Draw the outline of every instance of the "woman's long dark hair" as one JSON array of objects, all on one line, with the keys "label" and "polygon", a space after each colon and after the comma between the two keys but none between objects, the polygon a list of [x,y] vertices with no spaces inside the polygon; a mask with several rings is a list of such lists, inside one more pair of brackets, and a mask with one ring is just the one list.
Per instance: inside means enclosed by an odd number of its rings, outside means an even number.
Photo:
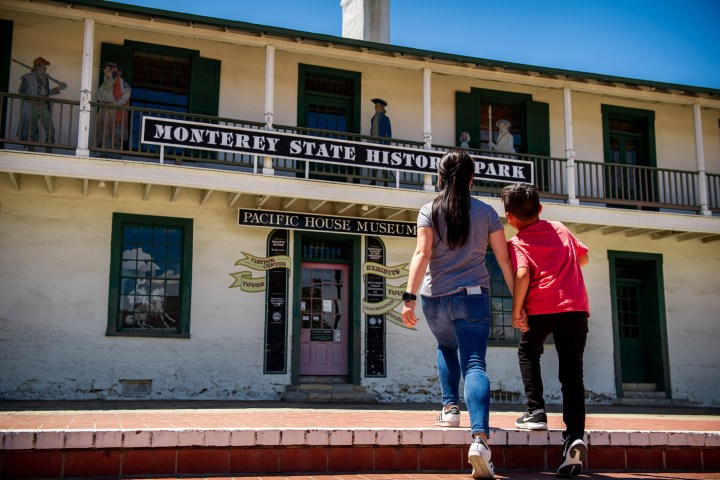
[{"label": "woman's long dark hair", "polygon": [[467,152],[460,150],[451,150],[443,156],[438,165],[438,186],[440,193],[432,203],[432,218],[433,228],[443,242],[443,233],[438,229],[440,217],[445,220],[448,246],[452,249],[465,243],[469,234],[470,182],[473,177],[475,166],[474,162]]}]

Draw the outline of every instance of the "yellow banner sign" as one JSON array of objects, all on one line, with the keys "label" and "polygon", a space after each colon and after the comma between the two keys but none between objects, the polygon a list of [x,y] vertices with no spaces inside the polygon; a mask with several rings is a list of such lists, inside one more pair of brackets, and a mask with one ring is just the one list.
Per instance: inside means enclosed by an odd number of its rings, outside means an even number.
[{"label": "yellow banner sign", "polygon": [[233,284],[229,288],[235,288],[239,287],[242,291],[249,292],[261,292],[266,290],[266,279],[263,277],[252,277],[252,273],[247,271],[240,271],[242,272],[230,273],[230,275],[235,279]]},{"label": "yellow banner sign", "polygon": [[366,262],[363,266],[363,270],[362,275],[373,274],[392,279],[408,276],[409,272],[406,268],[408,264],[407,263],[394,266],[387,266],[372,262]]},{"label": "yellow banner sign", "polygon": [[290,269],[291,261],[290,257],[285,255],[268,257],[264,258],[255,256],[245,252],[241,252],[245,257],[235,262],[235,265],[239,265],[256,270],[268,270],[276,268],[281,268]]}]

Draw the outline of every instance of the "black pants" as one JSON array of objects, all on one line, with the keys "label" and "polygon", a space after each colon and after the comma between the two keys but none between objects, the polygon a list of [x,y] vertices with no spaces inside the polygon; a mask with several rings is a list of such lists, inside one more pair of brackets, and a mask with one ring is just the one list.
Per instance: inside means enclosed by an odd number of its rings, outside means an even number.
[{"label": "black pants", "polygon": [[585,430],[585,413],[583,371],[583,358],[588,332],[588,314],[584,312],[565,312],[556,314],[528,315],[529,330],[522,335],[518,351],[519,365],[528,403],[528,410],[544,409],[543,384],[541,375],[540,358],[544,351],[543,344],[549,333],[553,334],[559,362],[559,380],[561,384],[563,399],[563,418],[566,428],[562,438],[566,439],[571,437],[582,438]]}]

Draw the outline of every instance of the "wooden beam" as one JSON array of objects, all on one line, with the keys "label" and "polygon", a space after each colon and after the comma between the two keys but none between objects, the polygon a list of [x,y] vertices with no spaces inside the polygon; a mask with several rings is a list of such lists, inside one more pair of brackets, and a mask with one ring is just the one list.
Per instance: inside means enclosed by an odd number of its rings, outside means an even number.
[{"label": "wooden beam", "polygon": [[407,210],[405,209],[401,209],[391,214],[386,216],[385,218],[388,220],[393,218],[404,213]]},{"label": "wooden beam", "polygon": [[46,175],[42,178],[44,178],[45,183],[48,193],[53,193],[54,191],[54,186],[53,177],[51,176]]},{"label": "wooden beam", "polygon": [[262,196],[257,196],[256,201],[256,207],[261,207],[269,200],[270,196],[271,195],[266,195]]},{"label": "wooden beam", "polygon": [[702,243],[707,243],[716,241],[720,240],[720,235],[711,235],[713,236],[704,237],[701,239]]},{"label": "wooden beam", "polygon": [[627,237],[633,237],[646,234],[649,234],[658,230],[650,230],[642,228],[634,228],[625,231],[624,234]]},{"label": "wooden beam", "polygon": [[309,210],[313,212],[317,211],[318,209],[327,203],[327,200],[315,200],[313,201],[309,201],[308,204]]},{"label": "wooden beam", "polygon": [[283,209],[287,209],[288,208],[299,199],[296,197],[292,197],[294,198],[288,198],[283,200],[281,204]]},{"label": "wooden beam", "polygon": [[119,186],[120,182],[119,181],[115,181],[114,183],[113,181],[113,192],[112,194],[113,198],[117,198],[119,193]]},{"label": "wooden beam", "polygon": [[89,184],[89,179],[85,178],[84,180],[83,178],[83,186],[82,190],[83,192],[83,196],[86,197],[88,196]]},{"label": "wooden beam", "polygon": [[380,208],[380,206],[369,206],[368,210],[362,212],[361,216],[365,217],[366,216],[373,212],[374,212]]},{"label": "wooden beam", "polygon": [[227,206],[227,208],[232,208],[237,202],[241,196],[243,194],[239,193],[229,193],[228,196],[229,200]]},{"label": "wooden beam", "polygon": [[702,237],[705,237],[711,235],[711,234],[695,232],[687,232],[677,236],[676,239],[679,241],[685,241]]},{"label": "wooden beam", "polygon": [[603,225],[602,225],[580,224],[575,227],[574,227],[577,234],[587,233],[588,232],[602,228],[603,228]]},{"label": "wooden beam", "polygon": [[10,181],[13,187],[16,191],[20,191],[20,174],[17,174],[12,172],[8,172],[9,178],[10,176]]},{"label": "wooden beam", "polygon": [[201,193],[201,200],[200,205],[205,205],[212,195],[214,191],[215,190],[203,190]]},{"label": "wooden beam", "polygon": [[608,235],[624,231],[629,229],[628,227],[614,226],[609,226],[602,229],[601,232],[604,235]]},{"label": "wooden beam", "polygon": [[171,197],[170,199],[171,203],[176,201],[178,199],[179,195],[182,190],[182,187],[176,186],[175,186],[171,188]]},{"label": "wooden beam", "polygon": [[654,233],[650,235],[651,239],[654,240],[658,240],[669,237],[677,235],[679,232],[667,230],[663,230]]},{"label": "wooden beam", "polygon": [[346,212],[348,210],[356,205],[357,204],[351,203],[350,203],[343,206],[336,205],[335,208],[335,213],[338,214],[342,214]]},{"label": "wooden beam", "polygon": [[150,183],[146,184],[141,184],[141,186],[143,186],[144,191],[143,196],[143,200],[146,201],[150,198],[149,197],[152,187],[152,184],[148,184]]}]

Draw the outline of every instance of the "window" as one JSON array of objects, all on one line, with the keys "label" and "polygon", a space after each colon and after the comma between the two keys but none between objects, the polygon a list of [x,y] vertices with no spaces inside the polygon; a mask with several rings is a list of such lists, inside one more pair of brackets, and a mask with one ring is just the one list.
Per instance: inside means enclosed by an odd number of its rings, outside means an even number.
[{"label": "window", "polygon": [[488,250],[486,254],[486,263],[490,278],[491,314],[491,327],[489,341],[495,344],[500,344],[517,345],[520,337],[520,331],[516,329],[512,326],[512,295],[506,284],[499,265],[492,251]]},{"label": "window", "polygon": [[116,213],[113,218],[111,254],[109,309],[107,335],[189,337],[192,237],[192,220],[122,214]]}]

